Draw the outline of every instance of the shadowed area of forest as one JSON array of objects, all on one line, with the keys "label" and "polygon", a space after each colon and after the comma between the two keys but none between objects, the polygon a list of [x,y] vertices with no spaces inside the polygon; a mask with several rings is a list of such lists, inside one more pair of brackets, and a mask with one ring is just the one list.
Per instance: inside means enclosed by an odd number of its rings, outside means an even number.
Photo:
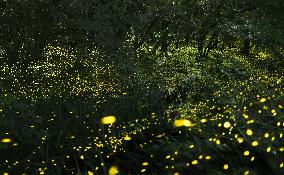
[{"label": "shadowed area of forest", "polygon": [[278,175],[284,172],[284,2],[280,0],[156,0],[109,0],[1,0],[0,6],[0,174],[9,175],[19,174],[24,175],[36,174],[59,175],[126,175],[130,174],[201,175]]}]

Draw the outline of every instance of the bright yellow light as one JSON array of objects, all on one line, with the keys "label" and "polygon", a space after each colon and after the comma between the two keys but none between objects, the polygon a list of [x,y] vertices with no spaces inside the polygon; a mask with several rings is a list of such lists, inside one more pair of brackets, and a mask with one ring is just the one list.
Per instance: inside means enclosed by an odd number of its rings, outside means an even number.
[{"label": "bright yellow light", "polygon": [[251,129],[247,129],[246,132],[247,135],[250,136],[254,133],[253,132]]},{"label": "bright yellow light", "polygon": [[176,127],[180,127],[184,126],[187,127],[191,127],[195,125],[191,123],[192,122],[186,119],[178,119],[180,120],[175,120],[174,125]]},{"label": "bright yellow light", "polygon": [[266,101],[266,98],[261,98],[260,101],[262,103]]},{"label": "bright yellow light", "polygon": [[94,173],[90,171],[88,171],[88,175],[94,175]]},{"label": "bright yellow light", "polygon": [[127,141],[131,140],[131,136],[130,138],[127,134],[124,138],[124,140],[129,140]]},{"label": "bright yellow light", "polygon": [[248,151],[244,151],[244,155],[243,153],[244,156],[249,156],[250,152]]},{"label": "bright yellow light", "polygon": [[243,138],[237,138],[238,143],[242,143],[243,142]]},{"label": "bright yellow light", "polygon": [[224,164],[223,169],[226,170],[229,168],[228,164]]},{"label": "bright yellow light", "polygon": [[216,140],[216,144],[218,145],[221,144],[220,140]]},{"label": "bright yellow light", "polygon": [[5,138],[1,139],[1,142],[4,143],[8,143],[12,142],[12,139],[8,138]]},{"label": "bright yellow light", "polygon": [[112,123],[116,122],[116,117],[114,116],[106,116],[102,118],[101,121],[102,124],[114,124]]},{"label": "bright yellow light", "polygon": [[243,116],[246,120],[247,119],[250,117],[246,114],[243,114]]},{"label": "bright yellow light", "polygon": [[254,123],[254,120],[251,120],[247,121],[247,124],[251,124]]},{"label": "bright yellow light", "polygon": [[198,160],[193,160],[192,163],[192,165],[194,165],[198,164]]},{"label": "bright yellow light", "polygon": [[251,171],[247,170],[244,172],[244,175],[248,175],[250,172]]},{"label": "bright yellow light", "polygon": [[226,121],[223,125],[224,128],[230,128],[231,126],[230,122]]},{"label": "bright yellow light", "polygon": [[259,143],[258,142],[258,141],[253,141],[252,144],[252,146],[256,147],[256,145],[257,147]]},{"label": "bright yellow light", "polygon": [[109,170],[109,175],[115,175],[119,173],[117,166],[111,166]]},{"label": "bright yellow light", "polygon": [[145,166],[149,165],[149,163],[147,162],[143,162],[142,165]]},{"label": "bright yellow light", "polygon": [[210,160],[211,158],[211,156],[206,156],[205,158],[206,160]]}]

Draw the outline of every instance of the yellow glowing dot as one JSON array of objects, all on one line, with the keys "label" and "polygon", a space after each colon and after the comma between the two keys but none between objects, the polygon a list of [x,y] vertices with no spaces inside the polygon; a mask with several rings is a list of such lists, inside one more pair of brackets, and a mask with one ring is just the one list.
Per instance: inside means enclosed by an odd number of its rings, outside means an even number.
[{"label": "yellow glowing dot", "polygon": [[180,120],[175,120],[174,125],[176,127],[183,127],[181,126],[190,127],[195,125],[191,123],[192,122],[186,119],[178,119]]},{"label": "yellow glowing dot", "polygon": [[260,101],[262,103],[266,101],[266,98],[261,98]]},{"label": "yellow glowing dot", "polygon": [[269,136],[269,133],[265,133],[264,136],[266,138],[270,137]]},{"label": "yellow glowing dot", "polygon": [[216,140],[216,144],[219,145],[221,143],[220,140]]},{"label": "yellow glowing dot", "polygon": [[225,127],[223,128],[230,128],[231,126],[230,122],[226,121],[228,122],[225,122],[223,126]]},{"label": "yellow glowing dot", "polygon": [[194,165],[198,164],[198,160],[193,160],[192,163],[192,165]]},{"label": "yellow glowing dot", "polygon": [[284,151],[284,147],[282,147],[278,149],[280,150],[278,151],[283,152]]},{"label": "yellow glowing dot", "polygon": [[208,120],[204,119],[199,120],[202,122],[200,123],[204,123]]},{"label": "yellow glowing dot", "polygon": [[206,160],[210,160],[211,158],[211,156],[206,156],[205,158]]},{"label": "yellow glowing dot", "polygon": [[250,161],[254,161],[255,159],[254,155],[253,157],[251,157]]},{"label": "yellow glowing dot", "polygon": [[268,152],[272,151],[271,150],[271,147],[269,147],[265,150]]},{"label": "yellow glowing dot", "polygon": [[250,152],[248,151],[244,151],[244,155],[243,153],[244,156],[249,156]]},{"label": "yellow glowing dot", "polygon": [[274,141],[275,139],[274,135],[271,139],[271,141]]},{"label": "yellow glowing dot", "polygon": [[114,116],[106,116],[102,118],[101,121],[102,124],[114,124],[112,123],[116,122],[116,117]]},{"label": "yellow glowing dot", "polygon": [[199,157],[198,157],[200,160],[203,159],[203,155],[199,155]]},{"label": "yellow glowing dot", "polygon": [[131,140],[131,136],[130,138],[127,134],[124,138],[124,140]]},{"label": "yellow glowing dot", "polygon": [[247,121],[247,124],[251,124],[254,123],[254,120],[251,120]]},{"label": "yellow glowing dot", "polygon": [[2,175],[9,175],[9,173],[5,173]]},{"label": "yellow glowing dot", "polygon": [[259,142],[258,144],[258,141],[253,141],[251,145],[255,147],[258,146]]},{"label": "yellow glowing dot", "polygon": [[228,164],[224,164],[223,169],[226,170],[229,168]]},{"label": "yellow glowing dot", "polygon": [[93,175],[95,174],[91,171],[88,171],[88,175]]},{"label": "yellow glowing dot", "polygon": [[240,144],[241,143],[243,142],[243,138],[237,138],[237,140]]},{"label": "yellow glowing dot", "polygon": [[174,175],[179,175],[179,173],[177,172],[175,172]]},{"label": "yellow glowing dot", "polygon": [[146,171],[146,169],[142,169],[141,171],[142,173]]},{"label": "yellow glowing dot", "polygon": [[109,170],[109,175],[115,175],[119,173],[117,166],[111,166]]},{"label": "yellow glowing dot", "polygon": [[149,163],[147,162],[143,162],[142,165],[145,166],[149,165]]},{"label": "yellow glowing dot", "polygon": [[194,145],[192,144],[188,147],[192,149],[193,147],[194,149]]},{"label": "yellow glowing dot", "polygon": [[246,114],[243,114],[243,116],[246,120],[247,119],[250,117]]},{"label": "yellow glowing dot", "polygon": [[253,131],[251,129],[247,129],[246,132],[247,135],[249,136],[253,135]]},{"label": "yellow glowing dot", "polygon": [[81,154],[80,159],[82,159],[83,161],[84,157],[83,154],[82,156]]},{"label": "yellow glowing dot", "polygon": [[244,175],[248,175],[250,172],[251,171],[247,170],[244,172]]},{"label": "yellow glowing dot", "polygon": [[1,139],[1,142],[4,143],[8,143],[12,142],[12,139],[8,138],[5,138]]},{"label": "yellow glowing dot", "polygon": [[281,168],[283,168],[284,164],[283,162],[278,166]]},{"label": "yellow glowing dot", "polygon": [[165,134],[164,132],[163,134],[157,135],[156,138],[160,138],[166,135]]}]

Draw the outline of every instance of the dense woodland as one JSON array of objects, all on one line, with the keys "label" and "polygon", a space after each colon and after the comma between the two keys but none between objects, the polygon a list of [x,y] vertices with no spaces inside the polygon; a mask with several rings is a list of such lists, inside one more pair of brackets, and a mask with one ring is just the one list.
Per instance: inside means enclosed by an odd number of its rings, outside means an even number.
[{"label": "dense woodland", "polygon": [[200,175],[279,175],[284,173],[284,12],[284,0],[108,0],[0,0],[0,173],[5,175],[32,174],[63,175],[126,175],[131,174]]}]

